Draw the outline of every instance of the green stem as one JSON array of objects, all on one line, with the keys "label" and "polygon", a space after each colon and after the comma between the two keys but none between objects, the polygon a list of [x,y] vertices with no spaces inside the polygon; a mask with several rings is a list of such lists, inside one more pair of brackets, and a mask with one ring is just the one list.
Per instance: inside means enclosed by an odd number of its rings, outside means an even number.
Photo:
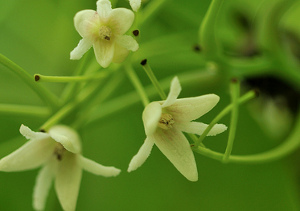
[{"label": "green stem", "polygon": [[[225,108],[216,116],[205,130],[198,140],[194,144],[196,148],[198,147],[201,142],[202,144],[202,142],[209,132],[217,122],[221,119],[233,109],[233,104],[230,104]],[[238,100],[238,104],[241,104],[248,101],[249,100],[253,98],[257,95],[255,91],[250,91],[244,95]]]},{"label": "green stem", "polygon": [[230,88],[232,103],[233,108],[232,108],[230,125],[229,130],[229,134],[228,141],[225,153],[223,158],[223,162],[228,162],[229,157],[232,151],[234,141],[235,137],[238,119],[238,100],[240,93],[240,82],[235,79],[234,78],[231,84],[230,83]]},{"label": "green stem", "polygon": [[16,64],[3,55],[1,53],[0,55],[0,63],[12,71],[22,79],[25,83],[31,87],[33,91],[35,91],[38,96],[48,105],[53,109],[55,109],[57,106],[58,108],[58,98],[46,89],[39,84],[35,83],[35,82],[32,78],[26,71]]},{"label": "green stem", "polygon": [[83,76],[47,76],[39,74],[35,74],[35,80],[39,82],[56,82],[60,83],[73,82],[82,82],[90,80],[93,80],[102,79],[106,77],[108,73],[107,71],[103,71],[96,74]]},{"label": "green stem", "polygon": [[150,66],[147,61],[148,60],[143,60],[141,63],[143,68],[147,74],[152,83],[156,89],[162,100],[165,100],[167,97],[164,91],[158,81]]},{"label": "green stem", "polygon": [[[298,114],[298,118],[295,126],[292,132],[289,137],[285,140],[286,141],[277,147],[268,151],[262,153],[251,155],[231,155],[229,158],[229,162],[232,163],[246,163],[248,164],[263,163],[277,160],[290,154],[296,150],[300,147],[300,143],[299,139],[300,135],[300,117]],[[196,152],[205,156],[221,161],[223,160],[223,154],[218,152],[216,152],[206,148],[199,147],[194,149]]]},{"label": "green stem", "polygon": [[201,24],[199,31],[200,46],[202,47],[204,52],[207,56],[211,56],[216,55],[216,52],[220,52],[219,46],[215,36],[216,35],[215,28],[215,24],[217,19],[217,15],[220,8],[223,2],[223,0],[212,0],[212,1],[209,7]]},{"label": "green stem", "polygon": [[149,100],[147,95],[144,89],[144,88],[136,74],[131,65],[127,64],[126,66],[125,64],[125,69],[128,76],[132,83],[139,95],[141,99],[144,106],[147,106],[149,104]]},{"label": "green stem", "polygon": [[5,115],[12,116],[12,115],[20,117],[21,116],[38,117],[42,118],[46,117],[50,115],[50,112],[48,108],[36,106],[22,105],[4,104],[0,104],[0,113],[1,115]]},{"label": "green stem", "polygon": [[[91,118],[88,123],[90,124],[115,112],[123,110],[132,105],[136,103],[140,102],[140,98],[135,91],[128,93],[116,98],[109,101],[99,107]],[[217,84],[221,82],[218,74],[213,73],[210,71],[205,71],[197,70],[195,71],[188,71],[178,75],[179,80],[180,78],[181,85],[186,86],[192,86],[190,87],[197,86],[199,89],[204,88],[213,87]],[[156,89],[151,84],[145,88],[146,93],[151,97],[157,95]],[[160,82],[164,91],[168,89],[170,85],[170,80],[172,80],[172,77],[167,77]]]}]

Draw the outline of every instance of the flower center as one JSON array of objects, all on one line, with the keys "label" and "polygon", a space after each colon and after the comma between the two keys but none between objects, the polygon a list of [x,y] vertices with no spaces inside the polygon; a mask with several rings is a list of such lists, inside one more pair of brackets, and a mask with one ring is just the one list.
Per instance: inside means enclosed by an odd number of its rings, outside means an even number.
[{"label": "flower center", "polygon": [[101,39],[104,39],[109,41],[110,40],[112,35],[112,31],[109,27],[105,26],[101,26],[99,30],[99,35]]},{"label": "flower center", "polygon": [[163,129],[167,130],[173,127],[174,126],[172,126],[175,122],[172,115],[171,114],[163,113],[161,116],[160,121],[159,119],[158,127],[162,128]]},{"label": "flower center", "polygon": [[54,151],[54,155],[56,156],[57,160],[61,161],[63,157],[64,152],[66,151],[64,147],[59,143],[57,143],[55,148]]}]

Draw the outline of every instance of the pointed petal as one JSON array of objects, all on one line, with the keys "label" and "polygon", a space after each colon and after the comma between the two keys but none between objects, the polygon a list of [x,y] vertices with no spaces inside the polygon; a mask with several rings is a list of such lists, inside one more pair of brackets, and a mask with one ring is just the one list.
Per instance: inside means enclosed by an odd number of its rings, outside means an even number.
[{"label": "pointed petal", "polygon": [[92,43],[86,39],[84,37],[75,48],[70,54],[70,59],[73,60],[77,60],[81,59],[84,54],[92,47]]},{"label": "pointed petal", "polygon": [[147,137],[144,143],[141,147],[138,152],[131,160],[129,164],[128,170],[126,171],[130,172],[135,170],[141,166],[146,160],[149,156],[151,152],[152,148],[154,144],[153,140],[150,135],[149,137]]},{"label": "pointed petal", "polygon": [[129,0],[130,5],[133,11],[138,12],[136,11],[140,8],[141,4],[141,0]]},{"label": "pointed petal", "polygon": [[22,146],[18,149],[0,160],[0,171],[10,172],[13,171],[21,171],[26,170],[33,169],[38,167],[50,159],[53,154],[55,146],[55,142],[49,138],[45,138],[47,139],[41,139],[33,140],[29,141]]},{"label": "pointed petal", "polygon": [[98,13],[101,18],[108,18],[108,17],[112,11],[112,6],[110,1],[108,0],[98,0],[96,4],[97,4],[97,11]]},{"label": "pointed petal", "polygon": [[82,156],[79,157],[80,163],[82,168],[87,171],[96,175],[100,175],[106,177],[110,177],[120,175],[118,174],[122,171],[121,170],[116,168],[112,166],[104,166]]},{"label": "pointed petal", "polygon": [[64,148],[73,153],[80,153],[81,151],[81,145],[79,136],[76,131],[72,129],[69,127],[62,125],[56,125],[58,126],[53,126],[48,132],[52,139],[53,139],[64,146]]},{"label": "pointed petal", "polygon": [[95,42],[93,46],[94,48],[95,55],[98,63],[104,68],[108,67],[111,63],[114,55],[114,43],[111,41],[103,40],[99,40]]},{"label": "pointed petal", "polygon": [[27,139],[35,139],[35,140],[39,139],[43,139],[48,137],[50,136],[46,133],[40,132],[36,132],[32,131],[29,127],[25,126],[22,124],[19,130],[22,135]]},{"label": "pointed petal", "polygon": [[162,113],[162,109],[161,105],[157,102],[152,102],[145,107],[142,117],[144,125],[146,135],[148,136],[152,134],[156,131]]},{"label": "pointed petal", "polygon": [[121,35],[122,35],[127,32],[132,25],[134,20],[134,14],[131,10],[123,8],[115,8],[117,9],[113,9],[110,15],[110,18],[108,23],[109,25],[112,29],[114,34]]},{"label": "pointed petal", "polygon": [[115,42],[115,46],[113,60],[111,60],[115,63],[120,63],[124,61],[129,54],[129,50],[128,50],[120,45],[116,43]]},{"label": "pointed petal", "polygon": [[179,95],[181,91],[181,86],[177,76],[172,79],[172,80],[169,94],[167,98],[164,102],[162,106],[163,108],[171,105],[175,102]]},{"label": "pointed petal", "polygon": [[79,191],[82,174],[82,170],[78,162],[76,154],[69,153],[65,153],[65,155],[61,162],[57,171],[57,174],[55,180],[55,189],[59,200],[61,205],[62,205],[63,210],[71,211],[75,211],[77,199]]},{"label": "pointed petal", "polygon": [[100,20],[100,16],[93,10],[85,10],[77,12],[74,18],[74,24],[75,28],[81,36],[90,40],[94,40],[95,36],[97,36],[99,28],[101,25]]},{"label": "pointed petal", "polygon": [[173,115],[175,122],[180,122],[182,121],[189,122],[193,120],[197,119],[209,111],[218,103],[219,99],[218,95],[212,94],[206,94],[208,95],[204,95],[197,97],[178,99],[170,106],[166,108],[168,112]]},{"label": "pointed petal", "polygon": [[197,168],[194,156],[192,150],[188,141],[181,131],[174,129],[165,130],[161,129],[154,133],[153,136],[155,143],[160,150],[170,161],[177,169],[181,174],[191,181],[198,181],[198,175]]},{"label": "pointed petal", "polygon": [[54,177],[54,172],[52,168],[51,164],[47,164],[40,170],[38,175],[36,179],[36,182],[34,187],[33,200],[33,206],[35,210],[44,210],[49,191]]},{"label": "pointed petal", "polygon": [[[184,132],[200,135],[201,135],[208,126],[208,124],[206,124],[199,122],[183,122],[185,123],[181,123],[176,126],[178,129]],[[227,130],[227,126],[223,124],[217,124],[213,126],[213,127],[208,134],[208,136],[214,136],[223,132],[226,130]]]},{"label": "pointed petal", "polygon": [[123,36],[119,36],[116,40],[116,43],[125,48],[132,51],[137,51],[139,47],[139,46],[136,40],[132,37],[128,35],[121,35]]}]

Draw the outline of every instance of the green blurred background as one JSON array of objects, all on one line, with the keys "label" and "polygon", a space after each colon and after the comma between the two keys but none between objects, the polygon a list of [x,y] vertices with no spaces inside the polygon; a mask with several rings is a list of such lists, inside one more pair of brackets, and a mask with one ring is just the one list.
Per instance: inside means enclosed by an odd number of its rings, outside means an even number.
[{"label": "green blurred background", "polygon": [[[130,174],[126,172],[130,160],[138,150],[145,138],[141,115],[143,107],[140,102],[131,107],[93,122],[80,130],[83,143],[83,155],[104,165],[113,165],[123,170],[117,178],[103,178],[84,172],[77,204],[77,210],[200,210],[258,211],[263,210],[281,211],[300,210],[299,179],[299,159],[298,152],[282,160],[270,163],[257,165],[225,164],[195,154],[199,175],[199,181],[194,183],[186,180],[172,165],[155,146],[147,162],[141,168]],[[79,62],[69,60],[69,53],[77,44],[80,38],[73,25],[73,17],[77,11],[85,9],[96,9],[95,0],[0,0],[0,52],[25,69],[32,75],[36,73],[48,75],[71,75]],[[199,25],[209,5],[209,0],[191,0],[187,1],[171,0],[155,15],[157,16],[141,28],[140,49],[134,57],[137,61],[147,57],[159,79],[204,66],[203,59],[196,53],[192,51],[192,47],[197,41],[197,33]],[[10,211],[23,210],[32,210],[32,192],[38,170],[9,173],[0,172],[0,210]],[[225,1],[217,25],[219,39],[225,44],[235,46],[244,33],[234,23],[232,15],[237,10],[253,18],[262,13],[272,1],[248,0]],[[257,124],[249,113],[246,105],[240,109],[240,116],[233,154],[249,154],[261,152],[270,149],[282,141],[270,139]],[[32,105],[43,105],[40,99],[19,78],[0,65],[0,103],[10,103]],[[11,117],[1,113],[0,124],[0,158],[21,146],[26,140],[17,132],[22,123],[36,130],[46,119]],[[207,124],[225,106],[230,102],[228,88],[225,84],[211,84],[205,88],[200,84],[191,86],[184,85],[180,97],[187,97],[210,93],[215,93],[221,96],[221,100],[214,110],[200,119]],[[300,37],[300,1],[296,1],[295,5],[282,20],[282,24]],[[204,141],[208,147],[221,152],[225,150],[228,133],[226,132],[215,137],[209,137]],[[53,188],[52,187],[47,203],[47,210],[61,210]],[[130,81],[125,77],[121,85],[113,95],[112,98],[133,90]],[[59,96],[65,84],[45,84],[44,85]],[[136,70],[143,83],[149,85],[149,80],[136,62]],[[128,1],[119,0],[118,5],[128,7]],[[229,126],[229,116],[221,121]],[[157,96],[152,100],[158,100]]]}]

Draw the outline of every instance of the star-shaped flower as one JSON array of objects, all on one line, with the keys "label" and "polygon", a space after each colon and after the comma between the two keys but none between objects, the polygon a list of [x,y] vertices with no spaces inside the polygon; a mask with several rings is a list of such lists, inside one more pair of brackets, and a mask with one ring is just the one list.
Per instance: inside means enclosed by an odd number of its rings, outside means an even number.
[{"label": "star-shaped flower", "polygon": [[91,10],[84,10],[77,13],[74,18],[75,28],[82,37],[77,47],[71,52],[70,57],[72,59],[80,59],[83,55],[86,52],[93,46],[97,61],[104,68],[109,66],[111,62],[121,63],[126,58],[129,53],[129,50],[134,51],[138,50],[138,44],[134,38],[124,34],[128,31],[132,24],[134,19],[134,14],[130,9],[120,8],[112,9],[111,2],[108,0],[97,0],[97,11]]},{"label": "star-shaped flower", "polygon": [[[143,119],[145,130],[147,137],[144,143],[137,153],[132,159],[129,165],[128,172],[135,170],[143,164],[150,154],[154,143],[160,150],[171,162],[181,174],[191,181],[198,181],[198,174],[194,156],[192,150],[188,141],[182,132],[191,133],[201,135],[208,125],[203,123],[191,121],[197,119],[212,109],[216,105],[219,100],[218,96],[214,94],[209,94],[197,97],[177,99],[178,96],[181,91],[181,87],[178,79],[176,76],[172,81],[169,95],[165,101],[153,102],[147,105],[143,113]],[[213,136],[223,132],[228,128],[222,124],[216,124],[209,133],[208,135]]]},{"label": "star-shaped flower", "polygon": [[64,210],[69,211],[75,210],[81,179],[83,169],[97,175],[101,175],[106,177],[117,176],[120,172],[120,170],[113,167],[106,167],[84,157],[80,154],[81,150],[80,138],[74,130],[64,125],[58,125],[51,128],[48,133],[36,132],[31,131],[28,127],[22,125],[20,128],[20,133],[28,139],[31,139],[18,149],[0,160],[0,171],[11,172],[28,170],[43,166],[37,177],[33,195],[33,206],[35,210],[44,210],[46,200],[52,181],[55,180],[55,187],[58,198]]}]

